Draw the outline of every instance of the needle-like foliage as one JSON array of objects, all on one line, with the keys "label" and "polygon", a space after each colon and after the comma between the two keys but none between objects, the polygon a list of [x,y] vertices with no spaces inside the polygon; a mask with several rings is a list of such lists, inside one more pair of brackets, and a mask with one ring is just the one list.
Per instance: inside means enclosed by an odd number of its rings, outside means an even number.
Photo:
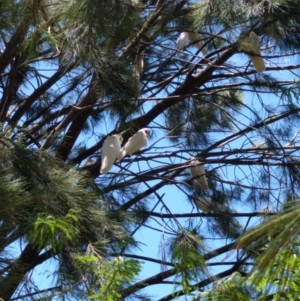
[{"label": "needle-like foliage", "polygon": [[[202,300],[295,300],[299,294],[298,239],[300,181],[299,162],[300,111],[299,106],[300,0],[253,1],[249,0],[108,0],[1,0],[0,5],[0,299],[5,300],[170,300],[178,298]],[[123,139],[121,149],[143,127],[151,130],[147,145],[112,165],[107,173],[100,174],[102,146],[109,135],[120,134]],[[203,189],[190,174],[190,157],[202,163],[207,183]],[[180,49],[175,46],[181,33],[202,39]],[[201,200],[209,200],[209,207],[198,206]],[[255,61],[263,62],[258,69]]]}]

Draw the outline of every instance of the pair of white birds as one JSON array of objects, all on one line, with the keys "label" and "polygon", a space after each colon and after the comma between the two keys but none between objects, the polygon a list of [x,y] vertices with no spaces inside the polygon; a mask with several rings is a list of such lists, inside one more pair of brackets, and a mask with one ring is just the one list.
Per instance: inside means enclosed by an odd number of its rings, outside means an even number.
[{"label": "pair of white birds", "polygon": [[[123,139],[122,135],[118,134],[111,135],[106,138],[103,144],[101,158],[101,167],[100,172],[101,174],[106,173],[109,171],[117,159],[117,162],[119,162],[128,154],[129,156],[138,151],[143,147],[147,145],[149,137],[152,131],[148,128],[143,128],[137,132],[133,137],[132,135],[121,151],[121,146]],[[194,157],[190,157],[191,163],[190,172],[193,179],[195,179],[200,186],[205,191],[209,189],[207,181],[205,174],[205,170],[202,163]],[[194,202],[200,210],[201,209],[203,212],[207,212],[211,210],[212,201],[208,196],[198,200]]]},{"label": "pair of white birds", "polygon": [[[248,36],[245,37],[239,40],[239,49],[246,52],[247,55],[253,64],[256,71],[258,73],[265,71],[265,66],[263,57],[261,55],[259,37],[255,33],[251,31]],[[197,33],[189,32],[182,32],[176,42],[177,54],[179,50],[181,50],[191,44],[201,51],[205,55],[207,54],[207,50],[203,46],[204,44],[202,35]]]},{"label": "pair of white birds", "polygon": [[148,128],[143,128],[133,135],[124,146],[121,151],[121,146],[123,139],[122,135],[118,134],[111,135],[106,138],[103,144],[101,158],[101,165],[100,172],[101,174],[106,173],[109,171],[117,159],[117,162],[119,162],[128,154],[130,157],[134,153],[138,151],[143,147],[147,145],[148,141],[148,137],[149,137],[152,131]]}]

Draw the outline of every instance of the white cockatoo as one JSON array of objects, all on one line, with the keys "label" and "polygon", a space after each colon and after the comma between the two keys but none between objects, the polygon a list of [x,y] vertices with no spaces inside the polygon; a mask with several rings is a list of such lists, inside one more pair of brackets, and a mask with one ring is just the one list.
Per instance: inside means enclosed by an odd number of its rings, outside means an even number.
[{"label": "white cockatoo", "polygon": [[140,130],[130,138],[123,148],[120,152],[118,156],[117,162],[120,162],[124,156],[125,157],[128,153],[129,156],[138,151],[143,147],[147,145],[148,141],[147,137],[148,138],[151,132],[152,131],[148,128],[144,128]]},{"label": "white cockatoo", "polygon": [[207,53],[207,52],[206,48],[203,48],[204,42],[203,43],[203,38],[201,34],[190,32],[182,32],[176,42],[177,53],[178,55],[178,51],[181,50],[187,46],[191,44],[192,45],[198,49],[202,51],[203,55],[206,55]]},{"label": "white cockatoo", "polygon": [[135,65],[135,70],[137,73],[141,73],[143,71],[144,63],[143,56],[140,52],[139,54],[137,54]]},{"label": "white cockatoo", "polygon": [[101,166],[100,173],[106,173],[110,170],[116,159],[117,158],[121,148],[121,144],[123,140],[122,136],[118,134],[113,134],[115,135],[109,135],[105,140],[103,144],[101,158]]},{"label": "white cockatoo", "polygon": [[255,68],[258,73],[265,71],[265,67],[264,60],[261,56],[260,45],[259,38],[254,32],[250,32],[250,33],[247,37],[243,38],[239,41],[239,49],[243,51],[247,52],[247,55],[253,64]]},{"label": "white cockatoo", "polygon": [[191,162],[190,172],[192,177],[197,181],[201,188],[205,191],[209,189],[205,174],[205,170],[203,164],[201,166],[201,162],[194,157],[192,157],[190,158]]},{"label": "white cockatoo", "polygon": [[177,54],[180,52],[178,51],[183,49],[190,44],[190,42],[189,37],[187,32],[182,32],[176,42]]},{"label": "white cockatoo", "polygon": [[207,54],[207,51],[205,47],[203,47],[204,43],[203,40],[203,36],[201,34],[192,32],[188,32],[188,35],[190,43],[194,43],[192,45],[196,47],[199,50],[201,50],[202,54],[205,55]]},{"label": "white cockatoo", "polygon": [[198,208],[204,212],[208,212],[212,210],[213,208],[213,203],[210,197],[205,197],[198,199],[194,200],[195,203]]}]

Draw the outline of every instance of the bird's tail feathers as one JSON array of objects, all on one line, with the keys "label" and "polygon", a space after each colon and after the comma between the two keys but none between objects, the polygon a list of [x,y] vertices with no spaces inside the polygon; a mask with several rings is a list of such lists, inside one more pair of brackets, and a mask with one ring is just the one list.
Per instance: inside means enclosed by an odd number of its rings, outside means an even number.
[{"label": "bird's tail feathers", "polygon": [[194,44],[194,45],[197,49],[201,50],[202,54],[205,55],[208,53],[206,48],[202,46],[204,45],[203,41],[200,41]]},{"label": "bird's tail feathers", "polygon": [[108,172],[109,171],[108,168],[101,168],[100,170],[100,174],[103,174]]},{"label": "bird's tail feathers", "polygon": [[122,150],[121,152],[120,150],[118,157],[117,156],[117,161],[115,162],[120,162],[126,155],[126,150]]},{"label": "bird's tail feathers", "polygon": [[108,172],[109,170],[108,163],[107,165],[107,160],[105,157],[101,163],[100,173],[103,174]]},{"label": "bird's tail feathers", "polygon": [[202,198],[197,200],[195,200],[195,204],[198,208],[204,212],[209,212],[212,208],[213,207],[212,204],[211,198],[207,197]]},{"label": "bird's tail feathers", "polygon": [[207,55],[208,52],[206,48],[204,46],[201,50],[201,51],[203,55]]},{"label": "bird's tail feathers", "polygon": [[205,191],[209,189],[207,181],[205,176],[203,175],[202,175],[198,178],[197,179],[197,180],[201,188]]},{"label": "bird's tail feathers", "polygon": [[258,56],[249,55],[249,57],[255,68],[258,73],[260,73],[264,71],[265,71],[265,66],[264,61],[262,57]]}]

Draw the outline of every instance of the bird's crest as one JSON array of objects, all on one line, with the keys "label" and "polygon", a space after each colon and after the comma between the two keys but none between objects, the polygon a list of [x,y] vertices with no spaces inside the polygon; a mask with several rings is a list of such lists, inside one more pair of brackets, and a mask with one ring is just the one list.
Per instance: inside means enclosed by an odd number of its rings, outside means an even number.
[{"label": "bird's crest", "polygon": [[142,129],[145,133],[147,136],[148,138],[150,136],[151,132],[152,131],[148,128],[144,128],[146,129]]}]

